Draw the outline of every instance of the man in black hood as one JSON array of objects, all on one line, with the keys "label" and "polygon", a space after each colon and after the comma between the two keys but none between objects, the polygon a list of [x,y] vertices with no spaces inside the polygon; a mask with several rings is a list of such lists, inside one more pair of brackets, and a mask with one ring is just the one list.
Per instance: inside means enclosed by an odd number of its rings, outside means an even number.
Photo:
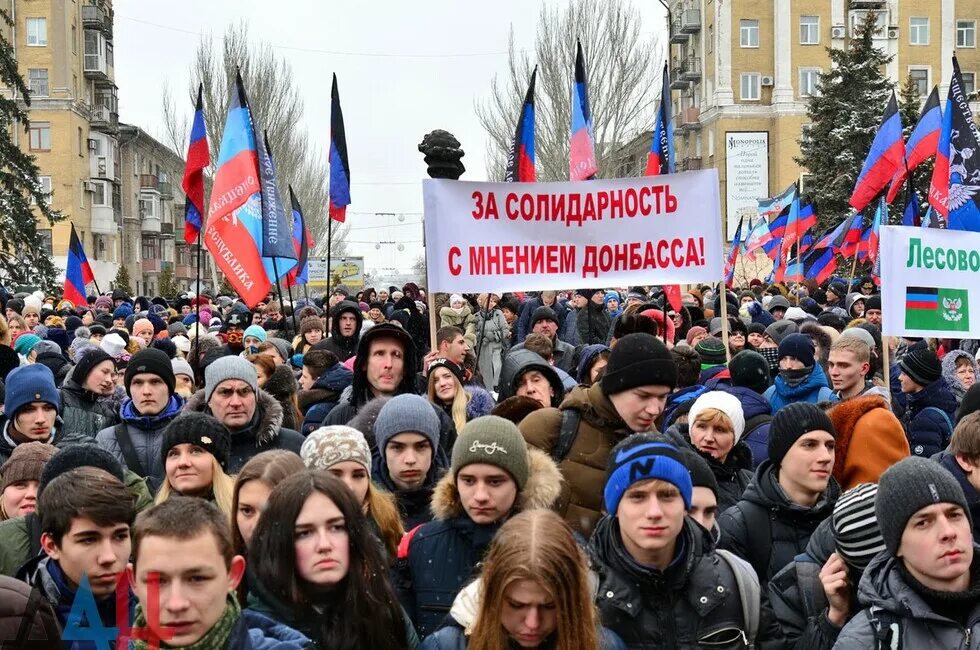
[{"label": "man in black hood", "polygon": [[415,379],[417,372],[415,347],[413,339],[399,325],[381,324],[373,327],[360,338],[353,370],[352,385],[342,393],[340,400],[323,421],[323,426],[348,423],[365,403],[376,397],[396,395],[406,393],[416,393]]},{"label": "man in black hood", "polygon": [[331,321],[331,334],[328,340],[324,343],[323,348],[335,354],[340,362],[344,362],[355,354],[358,349],[363,317],[357,304],[349,300],[343,300],[333,308]]}]

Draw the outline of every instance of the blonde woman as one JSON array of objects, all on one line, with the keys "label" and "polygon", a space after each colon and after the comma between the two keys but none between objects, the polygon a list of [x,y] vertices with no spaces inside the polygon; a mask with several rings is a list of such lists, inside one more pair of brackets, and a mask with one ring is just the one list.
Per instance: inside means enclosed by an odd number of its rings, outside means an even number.
[{"label": "blonde woman", "polygon": [[490,414],[494,406],[494,401],[489,392],[476,386],[463,387],[464,370],[461,366],[446,358],[437,358],[430,363],[427,370],[428,376],[427,396],[430,401],[440,407],[449,415],[458,431],[470,420]]},{"label": "blonde woman", "polygon": [[205,498],[214,502],[231,520],[233,512],[234,481],[225,471],[230,450],[230,433],[224,425],[212,416],[201,413],[193,412],[177,418],[171,422],[163,432],[161,451],[167,477],[154,500],[158,504],[164,502],[173,494]]},{"label": "blonde woman", "polygon": [[627,647],[616,635],[600,626],[598,613],[592,601],[587,562],[568,525],[553,511],[536,508],[514,516],[499,529],[488,550],[480,576],[457,596],[450,611],[449,624],[428,637],[421,646],[421,650],[506,650],[512,648],[547,648],[551,650],[618,650]]}]

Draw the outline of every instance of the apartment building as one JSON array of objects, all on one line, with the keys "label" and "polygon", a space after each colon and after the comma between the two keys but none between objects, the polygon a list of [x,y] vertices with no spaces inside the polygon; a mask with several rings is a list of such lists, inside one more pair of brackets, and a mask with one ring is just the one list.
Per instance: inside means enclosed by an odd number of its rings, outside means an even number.
[{"label": "apartment building", "polygon": [[[869,13],[874,12],[878,26],[874,44],[894,57],[884,73],[898,84],[910,74],[918,85],[923,101],[935,84],[939,84],[943,102],[952,70],[951,58],[956,52],[968,91],[974,90],[980,66],[977,29],[980,18],[980,0],[675,0],[671,1],[670,61],[677,171],[715,167],[719,173],[724,232],[730,240],[741,215],[755,216],[757,198],[774,195],[798,179],[805,190],[806,179],[793,157],[799,156],[799,135],[806,118],[807,99],[815,92],[819,73],[830,65],[827,47],[843,48]],[[627,145],[622,173],[642,171],[649,142],[649,132]]]},{"label": "apartment building", "polygon": [[0,0],[14,22],[13,28],[4,27],[31,95],[30,132],[14,131],[15,142],[38,158],[42,187],[50,193],[51,207],[67,218],[53,227],[45,220],[38,224],[57,266],[64,267],[70,235],[70,223],[74,223],[101,288],[108,289],[120,262],[121,203],[118,134],[118,96],[113,73],[113,13],[111,0]]}]

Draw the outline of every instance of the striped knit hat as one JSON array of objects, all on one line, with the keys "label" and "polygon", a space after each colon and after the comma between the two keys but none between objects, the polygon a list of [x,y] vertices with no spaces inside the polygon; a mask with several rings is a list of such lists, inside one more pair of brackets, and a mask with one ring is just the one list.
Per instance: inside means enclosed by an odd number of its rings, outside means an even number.
[{"label": "striped knit hat", "polygon": [[852,488],[841,495],[834,508],[831,523],[837,551],[848,566],[863,572],[873,557],[886,548],[875,513],[875,500],[878,490],[877,483],[862,483]]}]

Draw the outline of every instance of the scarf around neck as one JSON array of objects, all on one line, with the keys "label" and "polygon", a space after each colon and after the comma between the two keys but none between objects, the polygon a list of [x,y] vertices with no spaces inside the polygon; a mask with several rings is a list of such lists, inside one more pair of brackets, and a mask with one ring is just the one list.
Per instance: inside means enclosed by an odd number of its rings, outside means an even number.
[{"label": "scarf around neck", "polygon": [[[233,628],[241,614],[241,608],[234,594],[228,594],[225,609],[216,624],[203,636],[193,644],[181,647],[185,650],[212,650],[226,647]],[[146,617],[141,604],[137,607],[134,627],[148,629]],[[150,646],[146,639],[135,639],[131,641],[131,650],[149,650]],[[167,643],[154,639],[157,648],[171,648]]]}]

